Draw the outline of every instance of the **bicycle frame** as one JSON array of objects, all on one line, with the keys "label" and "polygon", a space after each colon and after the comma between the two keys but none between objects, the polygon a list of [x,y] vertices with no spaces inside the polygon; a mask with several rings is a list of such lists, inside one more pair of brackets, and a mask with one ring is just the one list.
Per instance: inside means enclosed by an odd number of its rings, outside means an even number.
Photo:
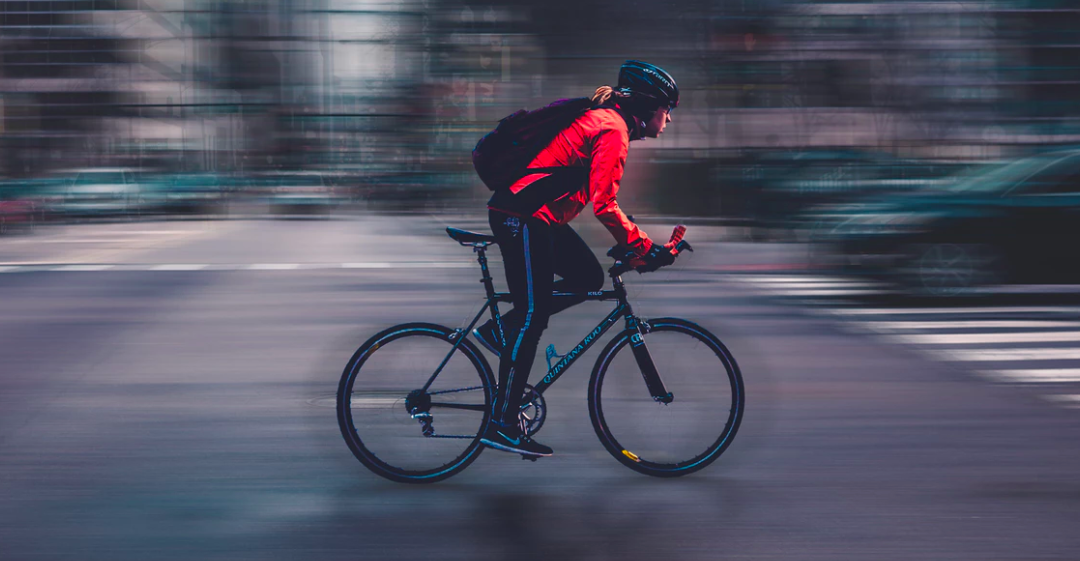
[{"label": "bicycle frame", "polygon": [[[627,298],[626,290],[620,275],[611,274],[613,289],[580,293],[553,293],[553,298],[573,298],[582,301],[617,301],[616,307],[571,350],[549,369],[541,381],[534,386],[535,391],[542,394],[586,351],[621,318],[625,319],[627,329],[638,331],[631,338],[632,352],[641,370],[647,387],[655,400],[666,404],[673,400],[672,394],[665,389],[645,344],[643,336],[650,330],[648,324],[635,316]],[[456,330],[458,335],[451,349],[421,390],[426,392],[461,344],[487,310],[491,310],[491,318],[495,321],[504,342],[506,333],[498,308],[498,303],[512,301],[509,293],[495,291],[493,280],[488,267],[486,255],[486,243],[472,244],[482,271],[481,283],[485,286],[487,301],[465,328]],[[452,405],[434,403],[431,405],[456,407]],[[455,408],[473,408],[459,405]]]}]

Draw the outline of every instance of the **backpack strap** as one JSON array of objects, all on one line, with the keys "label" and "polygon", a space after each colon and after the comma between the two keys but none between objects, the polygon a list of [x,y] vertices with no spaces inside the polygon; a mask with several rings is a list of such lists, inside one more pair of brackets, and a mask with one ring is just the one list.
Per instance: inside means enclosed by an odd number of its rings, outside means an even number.
[{"label": "backpack strap", "polygon": [[492,208],[510,212],[525,216],[531,215],[548,203],[564,198],[569,194],[579,190],[588,179],[590,168],[583,166],[565,166],[548,168],[532,168],[528,170],[529,174],[536,173],[548,173],[549,175],[533,182],[516,194],[507,189],[495,192],[487,204]]}]

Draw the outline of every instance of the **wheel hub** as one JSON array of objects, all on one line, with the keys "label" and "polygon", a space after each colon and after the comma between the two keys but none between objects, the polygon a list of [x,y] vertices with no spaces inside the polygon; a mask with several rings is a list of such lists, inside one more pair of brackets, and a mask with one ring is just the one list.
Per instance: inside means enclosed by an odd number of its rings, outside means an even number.
[{"label": "wheel hub", "polygon": [[432,401],[430,395],[420,388],[409,393],[405,400],[405,408],[409,414],[415,416],[419,414],[426,413],[430,411]]},{"label": "wheel hub", "polygon": [[430,413],[431,403],[431,395],[421,389],[417,389],[409,393],[405,400],[405,407],[410,416],[415,419],[420,423],[423,435],[429,437],[433,436],[435,432],[433,426],[433,418]]}]

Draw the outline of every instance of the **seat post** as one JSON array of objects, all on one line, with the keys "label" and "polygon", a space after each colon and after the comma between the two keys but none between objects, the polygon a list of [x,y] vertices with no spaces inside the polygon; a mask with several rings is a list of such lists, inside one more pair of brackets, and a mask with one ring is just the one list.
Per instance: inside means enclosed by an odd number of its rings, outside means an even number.
[{"label": "seat post", "polygon": [[474,248],[474,252],[478,254],[477,259],[480,265],[482,273],[482,278],[480,282],[484,285],[488,299],[494,297],[495,291],[492,278],[489,271],[488,265],[488,261],[486,257],[486,246],[482,244],[477,244],[473,246]]}]

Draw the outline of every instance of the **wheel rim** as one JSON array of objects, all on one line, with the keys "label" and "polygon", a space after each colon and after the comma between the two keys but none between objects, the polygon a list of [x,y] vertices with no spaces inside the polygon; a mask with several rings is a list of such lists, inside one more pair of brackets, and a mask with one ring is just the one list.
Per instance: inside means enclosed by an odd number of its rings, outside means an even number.
[{"label": "wheel rim", "polygon": [[627,344],[629,339],[623,336],[602,359],[604,375],[594,386],[591,397],[595,428],[607,448],[619,461],[636,470],[655,475],[678,475],[695,471],[716,459],[730,443],[741,419],[743,403],[741,377],[725,348],[706,335],[686,326],[655,324],[645,340],[666,388],[674,395],[674,401],[667,406],[654,402],[649,394]]},{"label": "wheel rim", "polygon": [[[343,435],[358,458],[376,473],[398,480],[442,479],[467,465],[480,450],[480,433],[488,418],[486,403],[490,402],[490,379],[474,349],[463,344],[454,354],[422,399],[417,400],[418,392],[452,347],[447,334],[437,329],[409,328],[376,338],[359,351],[347,368],[338,406]],[[465,405],[479,409],[456,409],[441,407],[436,404]],[[424,436],[424,428],[434,428],[434,436]],[[430,407],[415,407],[419,403],[433,402]],[[411,413],[406,407],[407,400],[415,408]]]}]

